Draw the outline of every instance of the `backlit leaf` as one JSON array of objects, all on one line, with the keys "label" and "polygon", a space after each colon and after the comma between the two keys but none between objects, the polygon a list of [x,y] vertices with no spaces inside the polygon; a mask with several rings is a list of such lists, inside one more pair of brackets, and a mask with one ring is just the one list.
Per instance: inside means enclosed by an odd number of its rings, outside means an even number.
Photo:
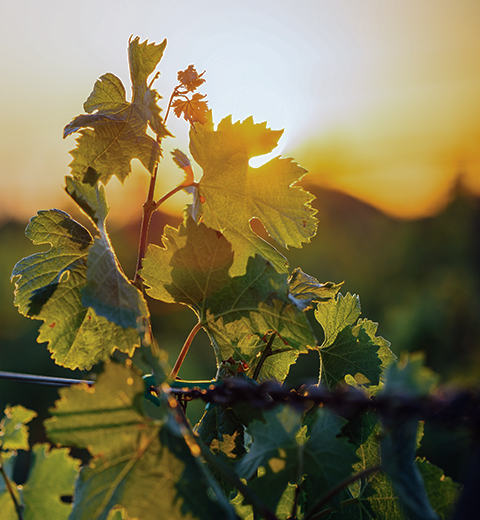
[{"label": "backlit leaf", "polygon": [[272,263],[278,271],[285,272],[286,260],[281,254],[252,231],[250,224],[251,218],[259,218],[272,238],[283,247],[301,247],[303,242],[308,242],[316,231],[315,211],[309,205],[314,197],[295,185],[307,172],[290,159],[275,158],[258,168],[249,167],[249,160],[253,157],[269,153],[275,148],[282,132],[268,129],[266,123],[254,124],[252,118],[233,124],[229,116],[220,122],[215,131],[210,121],[203,125],[197,125],[190,131],[190,149],[194,159],[204,170],[198,187],[201,204],[201,217],[205,225],[222,232],[230,243],[235,254],[235,261],[230,272],[231,276],[245,274],[248,258],[259,254]]},{"label": "backlit leaf", "polygon": [[174,110],[175,115],[179,118],[182,117],[191,124],[193,124],[197,122],[203,125],[208,119],[208,107],[206,99],[205,101],[206,96],[198,93],[194,93],[191,98],[183,97],[175,99],[171,105]]},{"label": "backlit leaf", "polygon": [[8,406],[6,407],[4,416],[0,423],[0,446],[2,450],[16,450],[20,449],[25,450],[29,450],[28,435],[28,427],[25,425],[38,415],[36,412],[25,408],[22,406],[18,405],[12,407]]},{"label": "backlit leaf", "polygon": [[389,343],[381,337],[375,336],[376,330],[376,324],[367,320],[357,320],[361,313],[359,298],[348,293],[318,304],[314,315],[325,331],[325,340],[319,349],[321,364],[321,382],[330,388],[342,382],[347,378],[348,382],[370,386],[379,385],[382,371],[394,358],[389,348]]},{"label": "backlit leaf", "polygon": [[313,277],[303,272],[300,268],[295,268],[292,273],[289,280],[289,290],[290,296],[298,307],[305,310],[310,308],[312,303],[321,301],[335,297],[340,289],[343,283],[337,284],[331,282],[321,283]]},{"label": "backlit leaf", "polygon": [[25,505],[25,520],[46,520],[50,518],[57,520],[68,520],[71,510],[71,505],[60,500],[62,496],[72,496],[75,482],[79,472],[80,461],[69,456],[69,450],[65,448],[59,449],[50,449],[48,444],[36,444],[32,450],[32,463],[27,481],[23,486],[23,498]]},{"label": "backlit leaf", "polygon": [[177,230],[169,227],[165,229],[164,248],[153,245],[149,246],[141,274],[147,286],[147,294],[162,301],[182,303],[193,309],[210,337],[217,357],[217,364],[231,357],[238,361],[244,361],[251,368],[246,374],[251,377],[260,355],[266,346],[265,335],[274,330],[279,336],[274,339],[273,352],[282,351],[269,357],[262,369],[260,379],[274,378],[282,381],[299,353],[315,346],[316,342],[305,315],[290,299],[287,274],[279,274],[269,262],[258,256],[249,260],[246,274],[232,278],[228,273],[233,260],[231,245],[222,234],[202,224],[197,225],[191,218]]},{"label": "backlit leaf", "polygon": [[12,277],[16,277],[15,303],[23,315],[44,321],[39,330],[38,342],[47,341],[52,356],[57,363],[69,368],[89,368],[97,362],[108,359],[116,348],[131,355],[140,342],[138,330],[134,328],[125,329],[103,317],[97,315],[93,309],[82,305],[82,289],[87,285],[87,260],[93,241],[89,232],[67,214],[59,210],[39,211],[36,217],[32,218],[25,233],[36,245],[47,244],[52,245],[48,251],[32,255],[18,262],[12,273]]},{"label": "backlit leaf", "polygon": [[166,44],[166,40],[158,45],[139,42],[138,37],[129,42],[129,59],[132,84],[132,102],[127,102],[125,89],[119,78],[110,73],[101,76],[95,84],[94,89],[85,103],[84,108],[87,113],[77,116],[64,128],[64,138],[73,133],[81,134],[77,141],[77,147],[71,151],[74,160],[70,164],[73,176],[87,182],[92,169],[98,174],[94,181],[100,180],[105,184],[109,181],[112,175],[116,175],[122,184],[131,171],[131,160],[137,158],[152,174],[161,154],[161,148],[157,141],[147,134],[147,124],[154,131],[159,139],[169,135],[163,123],[157,102],[160,97],[157,92],[147,86],[147,79],[154,71],[162,57]]},{"label": "backlit leaf", "polygon": [[155,421],[145,416],[141,404],[145,388],[142,378],[134,371],[121,365],[109,363],[93,388],[82,385],[60,390],[61,398],[52,411],[53,417],[45,422],[48,435],[53,442],[88,448],[93,457],[89,464],[82,468],[75,489],[75,502],[70,520],[105,519],[115,505],[123,506],[131,517],[146,520],[156,520],[160,517],[174,520],[187,517],[204,519],[233,517],[233,510],[220,500],[214,502],[208,490],[213,484],[200,460],[194,456],[166,408],[163,421]]}]

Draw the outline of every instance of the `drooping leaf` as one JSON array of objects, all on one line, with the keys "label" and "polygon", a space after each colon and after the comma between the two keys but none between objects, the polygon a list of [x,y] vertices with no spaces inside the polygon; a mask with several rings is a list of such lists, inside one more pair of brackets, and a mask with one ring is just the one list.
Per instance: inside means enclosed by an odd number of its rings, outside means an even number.
[{"label": "drooping leaf", "polygon": [[12,277],[16,277],[15,303],[23,315],[44,321],[39,330],[38,342],[46,341],[53,358],[57,363],[69,368],[89,368],[99,361],[108,359],[115,348],[130,355],[140,343],[138,330],[134,328],[125,329],[103,317],[97,315],[94,310],[83,305],[81,292],[87,283],[87,260],[93,241],[89,232],[66,213],[59,210],[39,211],[36,217],[32,218],[26,230],[26,235],[35,245],[48,244],[52,247],[48,251],[32,255],[17,263],[12,273]]},{"label": "drooping leaf", "polygon": [[147,286],[147,293],[154,298],[169,302],[183,303],[195,311],[202,325],[211,338],[218,364],[231,357],[239,361],[244,361],[250,368],[246,375],[252,377],[258,357],[266,346],[265,335],[274,330],[278,335],[274,340],[273,351],[262,368],[260,379],[274,378],[281,381],[286,377],[289,368],[300,352],[305,352],[316,344],[305,315],[290,299],[287,275],[278,273],[269,262],[258,256],[249,260],[246,274],[232,278],[228,273],[233,260],[233,256],[230,244],[222,234],[202,224],[197,224],[190,218],[177,230],[166,227],[163,248],[153,245],[149,246],[141,274]]},{"label": "drooping leaf", "polygon": [[37,414],[35,411],[29,410],[20,405],[11,407],[7,405],[4,416],[0,423],[0,446],[2,450],[29,450],[28,435],[29,435],[26,423],[30,422]]},{"label": "drooping leaf", "polygon": [[251,158],[271,152],[276,146],[282,132],[268,129],[266,123],[254,124],[252,118],[232,124],[231,117],[222,120],[215,131],[211,121],[194,127],[190,133],[190,149],[194,159],[203,168],[203,175],[199,183],[199,196],[202,201],[200,215],[205,225],[222,232],[230,243],[235,254],[235,261],[230,272],[232,276],[245,274],[248,258],[259,254],[272,263],[279,272],[285,272],[285,258],[277,251],[252,231],[250,224],[252,217],[260,219],[270,236],[283,247],[301,247],[302,242],[308,242],[316,231],[315,211],[309,206],[313,196],[295,185],[307,172],[290,159],[275,158],[259,168],[251,168],[248,163]]},{"label": "drooping leaf", "polygon": [[336,284],[331,282],[321,283],[313,277],[303,272],[300,268],[295,268],[292,273],[289,280],[289,291],[290,297],[298,307],[305,310],[310,308],[312,303],[321,301],[335,297],[343,284],[344,283]]},{"label": "drooping leaf", "polygon": [[117,259],[106,228],[106,220],[109,210],[106,200],[105,189],[98,181],[94,186],[79,181],[70,177],[66,177],[66,190],[91,219],[100,234],[89,249],[87,263],[87,284],[82,290],[82,304],[86,307],[92,307],[98,316],[102,316],[123,328],[135,328],[142,329],[144,322],[149,318],[149,312],[142,294],[126,277]]},{"label": "drooping leaf", "polygon": [[157,520],[161,511],[162,517],[174,520],[187,517],[204,519],[217,518],[233,518],[233,510],[225,506],[219,496],[217,501],[210,498],[209,488],[213,485],[204,467],[196,456],[200,450],[193,451],[179,433],[175,421],[168,410],[164,410],[164,421],[155,421],[145,416],[141,405],[145,387],[141,377],[127,367],[109,363],[93,388],[81,385],[61,390],[61,399],[52,411],[53,417],[44,423],[49,437],[53,442],[88,448],[93,457],[88,466],[83,467],[76,485],[74,507],[70,520],[105,519],[114,505],[124,506],[131,517],[137,517],[143,520]]},{"label": "drooping leaf", "polygon": [[130,161],[136,158],[152,173],[161,155],[161,148],[157,141],[147,134],[147,124],[156,133],[159,140],[169,134],[163,123],[157,102],[160,97],[158,93],[147,86],[147,79],[154,71],[162,57],[166,44],[166,39],[159,45],[140,42],[138,37],[129,42],[129,60],[132,85],[132,101],[128,103],[122,82],[115,75],[108,73],[100,77],[95,84],[94,89],[85,103],[84,108],[87,113],[74,118],[64,129],[64,138],[73,133],[78,133],[77,146],[72,152],[73,160],[70,164],[73,176],[85,182],[92,168],[99,175],[95,180],[100,180],[105,184],[109,181],[112,175],[116,175],[122,184],[131,171]]},{"label": "drooping leaf", "polygon": [[185,174],[185,178],[183,182],[182,181],[182,186],[187,186],[185,187],[191,186],[194,181],[194,175],[192,167],[190,161],[186,155],[179,149],[176,149],[171,152],[172,156],[172,159],[179,168],[183,170]]}]

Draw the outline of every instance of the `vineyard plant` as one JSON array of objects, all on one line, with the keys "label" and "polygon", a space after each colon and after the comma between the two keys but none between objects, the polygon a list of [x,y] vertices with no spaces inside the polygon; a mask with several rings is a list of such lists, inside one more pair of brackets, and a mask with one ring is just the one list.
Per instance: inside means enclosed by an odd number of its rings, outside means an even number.
[{"label": "vineyard plant", "polygon": [[[250,159],[274,152],[282,133],[250,118],[236,123],[228,116],[215,125],[203,90],[206,77],[191,65],[178,73],[178,85],[167,96],[162,116],[161,95],[153,88],[167,43],[156,44],[131,37],[128,46],[131,87],[130,101],[120,78],[109,72],[99,78],[83,106],[84,112],[65,126],[64,137],[76,134],[69,175],[65,178],[65,190],[89,220],[88,229],[59,208],[39,211],[25,229],[28,239],[46,249],[20,260],[13,269],[16,306],[22,315],[40,321],[38,343],[45,343],[56,364],[85,371],[84,382],[63,386],[44,426],[50,444],[29,445],[28,424],[37,413],[18,405],[7,408],[0,424],[0,515],[3,520],[41,520],[279,519],[328,520],[385,519],[435,520],[451,518],[462,489],[438,468],[415,454],[422,441],[422,421],[438,398],[438,377],[425,367],[420,353],[395,358],[387,340],[377,335],[377,324],[361,316],[359,296],[342,292],[342,283],[320,281],[288,263],[280,250],[306,245],[318,229],[311,194],[297,185],[307,172],[291,158],[275,157],[257,168],[249,165]],[[132,159],[138,160],[151,175],[138,236],[138,259],[133,280],[124,275],[107,230],[108,205],[105,188],[114,175],[122,184],[132,172]],[[186,305],[197,317],[196,326],[186,332],[175,363],[168,367],[162,345],[162,330],[152,329],[149,305],[155,300]],[[185,381],[179,378],[180,368],[201,329],[207,334],[216,358],[216,378],[211,381]],[[182,190],[192,195],[178,227],[164,226],[161,246],[153,244],[148,230],[153,213]],[[319,352],[318,380],[291,387],[284,382],[299,357],[313,350]],[[184,118],[189,129],[189,149],[164,157],[161,144],[174,138],[165,125],[171,117]],[[185,173],[183,182],[159,198],[155,186],[166,160],[172,160]],[[27,481],[19,486],[13,476],[19,450],[31,450],[31,463]],[[188,420],[188,401],[202,398],[206,410],[196,425]],[[252,229],[252,219],[260,220],[269,237],[263,239]],[[324,329],[322,338],[315,337],[312,319]],[[87,454],[82,462],[71,454],[70,449]]]}]

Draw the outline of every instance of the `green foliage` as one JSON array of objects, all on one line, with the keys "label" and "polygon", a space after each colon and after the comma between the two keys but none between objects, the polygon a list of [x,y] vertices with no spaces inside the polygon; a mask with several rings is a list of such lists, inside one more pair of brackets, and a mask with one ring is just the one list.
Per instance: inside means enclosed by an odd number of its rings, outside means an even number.
[{"label": "green foliage", "polygon": [[[310,204],[313,196],[296,185],[307,172],[291,159],[276,157],[257,169],[248,165],[251,158],[272,152],[282,134],[250,119],[234,123],[228,116],[215,127],[203,95],[193,92],[206,80],[191,66],[181,72],[167,108],[190,123],[190,152],[204,173],[195,183],[192,163],[180,149],[173,152],[173,161],[185,171],[185,180],[161,199],[154,200],[163,137],[171,137],[160,114],[159,95],[148,81],[161,59],[167,43],[149,44],[136,38],[128,43],[132,96],[129,103],[121,80],[109,72],[99,79],[83,107],[87,113],[71,120],[63,134],[79,133],[65,191],[91,221],[92,233],[61,210],[40,211],[30,222],[25,233],[35,245],[49,244],[50,249],[22,259],[14,268],[15,304],[23,315],[43,321],[37,341],[46,341],[56,363],[68,368],[88,369],[100,363],[94,386],[78,385],[60,390],[60,397],[44,425],[49,439],[53,444],[87,449],[90,459],[78,470],[79,462],[69,457],[65,448],[33,447],[34,461],[23,491],[11,482],[17,449],[28,449],[26,424],[36,414],[20,407],[8,408],[0,427],[2,477],[0,507],[6,518],[43,518],[81,520],[128,520],[239,518],[245,519],[384,518],[443,518],[449,513],[459,488],[437,468],[417,458],[418,416],[401,416],[395,404],[405,396],[428,397],[437,381],[417,357],[396,366],[388,341],[377,335],[377,324],[361,317],[359,297],[339,294],[342,283],[321,282],[298,268],[290,270],[283,255],[254,232],[249,222],[259,218],[271,238],[282,247],[300,247],[315,235],[317,222]],[[199,329],[205,329],[216,357],[217,383],[242,384],[246,392],[259,390],[261,382],[283,383],[300,355],[316,349],[319,354],[318,386],[341,393],[343,386],[355,387],[360,395],[392,399],[394,409],[378,418],[370,412],[343,414],[310,403],[305,408],[281,405],[263,410],[250,401],[209,403],[194,431],[170,388]],[[108,235],[106,221],[109,211],[104,187],[114,174],[123,182],[131,172],[131,159],[139,159],[152,176],[144,211],[135,281],[126,278]],[[152,335],[149,307],[144,293],[153,299],[189,306],[199,321],[188,335],[169,380],[163,354]],[[164,227],[162,247],[148,243],[149,218],[162,202],[184,188],[194,196],[178,228]],[[319,346],[307,314],[311,308],[325,335]],[[58,497],[72,494],[75,481],[73,506],[60,501]],[[115,350],[133,358],[113,362]],[[204,389],[209,383],[192,383]]]},{"label": "green foliage", "polygon": [[48,444],[36,444],[32,450],[32,460],[27,481],[21,486],[17,486],[13,480],[13,475],[17,457],[16,449],[29,450],[27,422],[31,421],[36,415],[35,411],[28,410],[20,406],[5,409],[5,415],[0,424],[2,442],[0,454],[1,471],[3,476],[0,480],[0,505],[3,520],[16,520],[21,513],[24,520],[43,520],[49,518],[61,520],[67,520],[71,508],[69,504],[61,501],[61,496],[71,496],[78,473],[80,461],[69,456],[69,450],[65,448],[50,448]]},{"label": "green foliage", "polygon": [[199,201],[197,218],[201,217],[206,226],[221,232],[231,244],[235,254],[234,263],[230,271],[233,276],[245,273],[247,259],[258,254],[270,261],[278,271],[285,271],[285,259],[274,249],[257,236],[250,227],[250,219],[260,218],[270,236],[283,247],[293,246],[301,247],[302,242],[307,242],[316,232],[315,212],[309,205],[313,197],[299,187],[292,187],[308,172],[289,159],[274,158],[259,168],[252,168],[247,164],[250,158],[269,153],[275,148],[282,132],[267,129],[266,124],[253,124],[253,118],[232,124],[231,118],[224,118],[215,130],[211,121],[203,125],[197,125],[190,131],[190,149],[194,159],[204,169],[198,188]]},{"label": "green foliage", "polygon": [[132,87],[132,102],[127,102],[125,89],[119,78],[110,73],[105,74],[96,82],[93,90],[84,105],[84,110],[88,113],[75,117],[64,129],[64,138],[73,133],[79,133],[77,148],[72,151],[73,160],[70,164],[74,177],[93,185],[100,179],[105,185],[114,174],[122,183],[131,172],[130,161],[136,157],[152,174],[161,154],[161,148],[157,141],[147,134],[147,124],[161,138],[169,134],[164,125],[157,102],[160,97],[158,93],[147,86],[147,79],[155,70],[163,55],[166,44],[166,39],[160,45],[140,43],[138,37],[129,42],[129,58]]}]

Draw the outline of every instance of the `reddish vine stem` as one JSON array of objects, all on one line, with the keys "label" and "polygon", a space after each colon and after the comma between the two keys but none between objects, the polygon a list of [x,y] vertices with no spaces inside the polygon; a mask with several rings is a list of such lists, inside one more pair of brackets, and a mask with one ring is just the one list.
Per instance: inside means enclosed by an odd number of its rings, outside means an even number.
[{"label": "reddish vine stem", "polygon": [[170,372],[169,378],[175,380],[186,356],[193,340],[197,333],[201,329],[202,325],[200,321],[198,321],[189,334],[185,342],[173,368],[171,374]]},{"label": "reddish vine stem", "polygon": [[182,184],[175,187],[162,197],[156,202],[154,200],[154,196],[155,186],[158,168],[158,163],[151,178],[147,198],[143,206],[143,211],[140,236],[138,253],[134,283],[137,287],[141,287],[142,284],[139,273],[142,267],[143,260],[145,256],[147,244],[149,227],[153,213],[169,198],[186,187],[198,184],[196,183],[192,183],[187,186]]},{"label": "reddish vine stem", "polygon": [[134,283],[137,287],[141,287],[142,284],[139,273],[142,267],[142,263],[145,256],[149,228],[152,215],[157,208],[154,199],[155,186],[158,170],[158,162],[151,177],[147,198],[143,206],[143,211],[140,235],[138,254],[135,274]]},{"label": "reddish vine stem", "polygon": [[177,97],[179,94],[179,89],[181,85],[178,85],[173,91],[170,97],[167,109],[166,114],[164,118],[164,123],[166,123],[174,97]]}]

